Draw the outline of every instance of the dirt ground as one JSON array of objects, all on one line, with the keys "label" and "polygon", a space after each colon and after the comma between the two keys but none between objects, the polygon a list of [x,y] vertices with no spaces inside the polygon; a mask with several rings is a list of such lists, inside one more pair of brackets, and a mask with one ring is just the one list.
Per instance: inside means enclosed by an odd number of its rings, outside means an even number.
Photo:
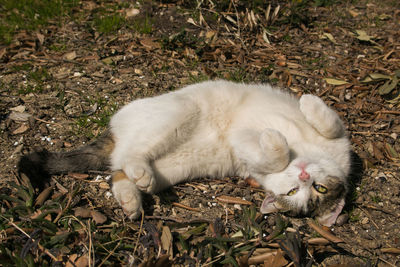
[{"label": "dirt ground", "polygon": [[[161,1],[133,3],[117,1],[80,1],[73,9],[75,15],[51,22],[35,31],[18,31],[11,43],[0,45],[0,90],[1,194],[20,197],[13,182],[26,186],[26,182],[18,177],[16,165],[21,155],[38,148],[58,151],[76,148],[93,140],[106,129],[109,118],[116,110],[134,99],[156,95],[207,79],[225,79],[243,82],[271,83],[299,96],[304,93],[316,94],[337,111],[345,122],[355,154],[352,187],[345,210],[337,225],[318,234],[308,218],[291,218],[284,215],[262,216],[256,212],[264,196],[262,190],[249,186],[243,179],[236,177],[213,180],[204,179],[180,185],[154,196],[145,196],[145,216],[143,220],[128,221],[110,193],[109,175],[106,171],[52,177],[50,192],[44,196],[41,191],[31,192],[28,198],[35,202],[41,194],[44,201],[29,206],[26,214],[15,212],[12,199],[1,198],[0,241],[2,266],[33,260],[34,266],[56,264],[96,265],[187,266],[227,265],[236,266],[331,266],[400,266],[400,141],[400,85],[400,3],[396,1],[272,1],[269,9],[268,2],[212,1]],[[123,21],[115,30],[107,31],[91,23],[100,9],[109,10],[110,6]],[[41,229],[38,217],[55,227],[53,232]],[[342,241],[327,241],[326,231]],[[49,209],[58,200],[61,207]],[[243,198],[256,206],[240,202]]]}]

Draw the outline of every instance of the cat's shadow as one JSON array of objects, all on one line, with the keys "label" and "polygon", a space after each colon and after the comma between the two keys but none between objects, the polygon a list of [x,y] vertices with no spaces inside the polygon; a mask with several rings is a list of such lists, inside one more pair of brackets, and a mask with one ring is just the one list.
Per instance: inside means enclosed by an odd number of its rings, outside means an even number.
[{"label": "cat's shadow", "polygon": [[153,215],[154,213],[156,202],[155,197],[159,197],[159,203],[161,207],[166,206],[171,206],[173,202],[179,202],[179,197],[176,191],[173,187],[166,189],[154,195],[150,194],[142,194],[142,201],[144,210],[147,215]]},{"label": "cat's shadow", "polygon": [[358,155],[358,154],[353,151],[351,151],[351,168],[349,176],[349,185],[348,192],[346,198],[346,205],[344,209],[347,212],[353,210],[355,206],[355,202],[357,198],[357,191],[356,189],[359,185],[361,181],[364,169],[362,160]]}]

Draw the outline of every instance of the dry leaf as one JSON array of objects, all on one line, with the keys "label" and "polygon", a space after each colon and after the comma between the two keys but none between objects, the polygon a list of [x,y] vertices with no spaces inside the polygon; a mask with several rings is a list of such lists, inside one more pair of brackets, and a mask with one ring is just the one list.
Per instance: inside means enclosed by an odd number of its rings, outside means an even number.
[{"label": "dry leaf", "polygon": [[26,132],[29,128],[29,126],[25,124],[23,124],[20,126],[12,132],[13,135],[20,134]]},{"label": "dry leaf", "polygon": [[373,73],[368,75],[374,80],[388,79],[392,79],[391,78],[390,76],[378,73]]},{"label": "dry leaf", "polygon": [[225,196],[220,196],[216,197],[216,200],[222,202],[222,203],[235,204],[252,205],[253,203],[249,201],[234,197],[223,195]]},{"label": "dry leaf", "polygon": [[90,214],[92,218],[95,222],[97,224],[102,224],[107,221],[107,217],[101,213],[97,211],[93,210],[89,212],[91,213]]},{"label": "dry leaf", "polygon": [[341,80],[330,78],[324,78],[324,79],[328,84],[335,85],[343,85],[348,83],[348,82]]},{"label": "dry leaf", "polygon": [[399,154],[390,144],[385,142],[385,149],[388,154],[391,158],[399,158]]},{"label": "dry leaf", "polygon": [[41,46],[42,45],[43,45],[45,37],[43,34],[37,33],[36,32],[36,36]]},{"label": "dry leaf", "polygon": [[1,49],[0,50],[0,59],[5,55],[7,50],[5,49],[7,48],[3,48]]},{"label": "dry leaf", "polygon": [[358,39],[362,41],[371,41],[373,37],[368,35],[364,30],[356,30],[357,35],[357,39]]},{"label": "dry leaf", "polygon": [[88,208],[78,207],[76,208],[75,208],[74,212],[74,216],[78,217],[87,218],[91,216],[91,212]]},{"label": "dry leaf", "polygon": [[75,263],[74,265],[76,258],[77,260],[78,255],[76,254],[71,254],[73,255],[69,255],[68,260],[65,266],[68,267],[74,267]]},{"label": "dry leaf", "polygon": [[25,112],[20,113],[22,112],[20,112],[12,111],[9,116],[10,119],[14,121],[28,121],[29,117],[32,117],[30,116],[32,115]]},{"label": "dry leaf", "polygon": [[77,267],[87,267],[89,262],[88,263],[88,259],[87,255],[84,255],[82,256],[76,260],[75,265]]},{"label": "dry leaf", "polygon": [[26,110],[26,106],[22,105],[18,105],[20,106],[13,107],[8,110],[17,112],[22,113]]},{"label": "dry leaf", "polygon": [[378,93],[381,95],[389,94],[393,89],[395,89],[399,81],[397,77],[398,76],[393,76],[392,79],[386,81],[383,85],[378,88]]},{"label": "dry leaf", "polygon": [[309,238],[311,239],[307,240],[307,243],[311,245],[320,245],[324,246],[329,244],[331,242],[324,238]]},{"label": "dry leaf", "polygon": [[332,34],[328,33],[326,33],[324,32],[323,34],[318,37],[321,39],[329,39],[332,43],[336,44],[337,43]]},{"label": "dry leaf", "polygon": [[343,240],[339,238],[334,235],[329,231],[324,229],[323,228],[318,226],[310,219],[307,221],[308,225],[325,238],[330,241],[334,243],[339,243],[343,242]]},{"label": "dry leaf", "polygon": [[155,41],[158,39],[154,38],[145,38],[140,40],[140,44],[141,44],[145,47],[151,49],[157,49],[161,48],[161,44]]},{"label": "dry leaf", "polygon": [[400,254],[400,249],[398,248],[381,248],[381,252],[384,253],[399,254]]},{"label": "dry leaf", "polygon": [[170,256],[171,259],[173,256],[173,249],[172,244],[173,238],[170,230],[168,226],[163,226],[162,230],[161,241],[161,248],[166,251],[166,254]]},{"label": "dry leaf", "polygon": [[[277,252],[265,252],[265,253],[255,256],[253,256],[248,259],[248,263],[249,265],[253,265],[257,264],[262,263],[265,261],[272,262],[274,257],[275,256]],[[266,266],[268,266],[267,264]]]},{"label": "dry leaf", "polygon": [[282,250],[279,249],[276,255],[274,256],[272,261],[270,265],[267,266],[274,267],[282,267],[289,263],[288,262],[284,257],[284,253],[285,254]]},{"label": "dry leaf", "polygon": [[382,145],[379,143],[372,143],[373,153],[375,158],[379,160],[384,160],[385,158],[383,153],[381,149]]},{"label": "dry leaf", "polygon": [[89,177],[89,175],[88,174],[74,173],[68,173],[68,177],[69,175],[71,178],[80,179],[78,180],[83,180]]},{"label": "dry leaf", "polygon": [[68,267],[87,267],[88,265],[88,259],[87,255],[84,255],[78,258],[78,256],[77,254],[73,254],[71,255],[70,255],[67,262],[65,266]]},{"label": "dry leaf", "polygon": [[77,56],[75,51],[71,51],[73,52],[69,52],[63,55],[63,58],[67,60],[74,60]]},{"label": "dry leaf", "polygon": [[35,206],[39,206],[43,205],[43,203],[47,200],[53,189],[53,187],[48,187],[46,188],[40,193],[36,199],[35,204]]},{"label": "dry leaf", "polygon": [[355,17],[359,16],[359,13],[353,10],[348,10],[349,14],[353,17]]},{"label": "dry leaf", "polygon": [[187,22],[196,26],[198,26],[193,19],[194,18],[189,18],[187,21]]}]

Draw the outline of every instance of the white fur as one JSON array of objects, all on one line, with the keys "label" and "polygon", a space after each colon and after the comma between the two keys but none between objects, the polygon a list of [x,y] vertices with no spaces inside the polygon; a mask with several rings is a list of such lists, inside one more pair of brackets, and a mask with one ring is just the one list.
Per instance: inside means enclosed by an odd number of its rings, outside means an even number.
[{"label": "white fur", "polygon": [[[308,164],[306,169],[311,176],[310,182],[317,180],[322,183],[324,178],[328,175],[336,176],[344,180],[349,172],[349,143],[345,133],[343,124],[335,112],[327,107],[317,96],[305,95],[299,101],[294,97],[268,85],[248,85],[222,81],[209,81],[188,86],[180,90],[159,96],[134,101],[122,108],[111,120],[111,129],[115,142],[115,148],[111,156],[112,170],[122,170],[142,191],[153,193],[182,181],[200,177],[220,177],[234,175],[245,177],[253,176],[267,189],[277,194],[286,194],[291,188],[299,186],[303,188],[294,196],[300,206],[306,200],[309,193],[307,188],[298,179],[299,169],[295,165],[300,161]],[[113,189],[114,193],[120,195],[121,185]],[[130,186],[133,191],[137,190],[133,182]],[[138,209],[138,203],[134,205]]]}]

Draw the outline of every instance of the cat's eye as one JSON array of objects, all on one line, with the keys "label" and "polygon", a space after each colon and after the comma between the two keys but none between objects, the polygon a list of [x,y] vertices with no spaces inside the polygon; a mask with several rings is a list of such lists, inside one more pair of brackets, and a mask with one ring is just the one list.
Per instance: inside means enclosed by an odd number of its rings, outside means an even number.
[{"label": "cat's eye", "polygon": [[287,194],[289,196],[291,196],[297,193],[298,192],[298,188],[294,188],[290,190]]},{"label": "cat's eye", "polygon": [[328,190],[326,187],[320,184],[313,184],[314,189],[318,192],[324,194],[326,194]]}]

